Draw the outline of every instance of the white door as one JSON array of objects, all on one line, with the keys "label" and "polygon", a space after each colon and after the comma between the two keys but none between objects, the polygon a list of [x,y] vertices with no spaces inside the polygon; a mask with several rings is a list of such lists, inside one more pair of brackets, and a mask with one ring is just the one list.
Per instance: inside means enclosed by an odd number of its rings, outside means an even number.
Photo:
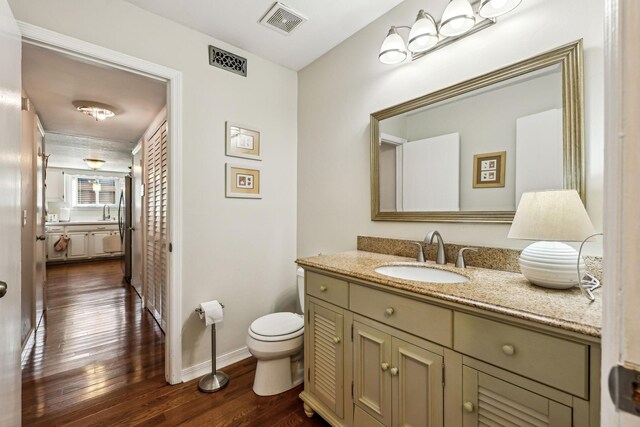
[{"label": "white door", "polygon": [[104,238],[112,235],[113,233],[110,231],[102,231],[100,232],[95,232],[91,233],[91,237],[90,242],[91,251],[90,256],[104,256],[109,255],[104,249]]},{"label": "white door", "polygon": [[0,289],[6,287],[6,293],[0,300],[0,368],[0,400],[2,407],[0,414],[0,426],[13,426],[20,425],[21,389],[20,355],[21,347],[20,336],[21,278],[21,244],[20,193],[21,184],[20,171],[21,120],[21,45],[20,33],[7,1],[0,0],[0,184],[0,234],[4,240],[0,249]]},{"label": "white door", "polygon": [[70,240],[67,249],[67,259],[84,258],[88,257],[88,232],[79,232],[77,233],[70,233],[66,235]]},{"label": "white door", "polygon": [[45,218],[46,214],[45,209],[45,149],[44,132],[42,127],[38,118],[36,117],[37,128],[36,133],[35,149],[37,154],[36,161],[36,169],[35,173],[36,179],[35,185],[36,191],[35,216],[36,228],[36,238],[34,258],[35,264],[33,313],[34,311],[34,328],[37,328],[42,318],[46,303],[45,283],[46,279],[46,247]]},{"label": "white door", "polygon": [[[141,296],[143,293],[143,276],[142,272],[143,262],[143,222],[142,224],[144,195],[142,191],[143,187],[143,157],[142,159],[143,150],[134,151],[132,174],[132,228],[132,241],[131,245],[132,257],[131,284]],[[144,302],[144,295],[142,299]]]},{"label": "white door", "polygon": [[[633,406],[633,401],[637,402],[638,380],[640,373],[640,293],[640,225],[639,213],[640,209],[640,128],[640,79],[637,71],[640,66],[638,47],[640,43],[640,3],[636,0],[611,0],[606,3],[606,70],[605,79],[606,107],[604,210],[604,258],[605,262],[603,294],[602,369],[601,426],[628,427],[640,425],[637,409],[639,405]],[[629,369],[629,376],[619,376],[618,381],[626,377],[629,381],[621,381],[620,393],[613,392],[613,398],[608,391],[608,377],[611,369],[618,365]],[[620,411],[616,406],[631,406],[629,412]]]}]

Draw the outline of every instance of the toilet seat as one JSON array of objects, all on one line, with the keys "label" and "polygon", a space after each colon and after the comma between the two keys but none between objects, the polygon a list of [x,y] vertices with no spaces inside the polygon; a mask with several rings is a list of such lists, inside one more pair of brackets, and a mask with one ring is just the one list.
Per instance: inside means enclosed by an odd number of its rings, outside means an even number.
[{"label": "toilet seat", "polygon": [[255,320],[250,326],[248,332],[251,337],[259,341],[272,342],[283,341],[295,338],[304,334],[304,316],[295,313],[285,312],[274,313],[263,316]]}]

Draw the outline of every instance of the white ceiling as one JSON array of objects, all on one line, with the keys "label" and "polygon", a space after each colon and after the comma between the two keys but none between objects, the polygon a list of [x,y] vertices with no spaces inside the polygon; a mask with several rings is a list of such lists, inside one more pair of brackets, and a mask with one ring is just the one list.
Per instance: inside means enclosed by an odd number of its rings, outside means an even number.
[{"label": "white ceiling", "polygon": [[[129,72],[85,61],[51,50],[29,44],[23,43],[23,87],[34,106],[46,132],[80,136],[123,142],[128,146],[133,142],[137,141],[166,103],[166,83]],[[76,100],[86,100],[98,102],[113,106],[117,115],[113,118],[100,122],[77,111],[71,103]]]},{"label": "white ceiling", "polygon": [[172,0],[127,0],[127,1],[153,13],[175,21],[296,71],[301,69],[403,1],[399,0],[288,0],[281,1],[308,19],[289,35],[284,35],[263,26],[258,22],[273,4],[275,0],[191,0],[187,2]]},{"label": "white ceiling", "polygon": [[129,172],[132,164],[132,156],[131,152],[135,144],[58,134],[47,132],[45,134],[45,149],[49,157],[48,166],[55,167],[88,170],[88,166],[84,163],[83,159],[88,158],[100,159],[105,161],[104,165],[100,170],[116,172]]}]

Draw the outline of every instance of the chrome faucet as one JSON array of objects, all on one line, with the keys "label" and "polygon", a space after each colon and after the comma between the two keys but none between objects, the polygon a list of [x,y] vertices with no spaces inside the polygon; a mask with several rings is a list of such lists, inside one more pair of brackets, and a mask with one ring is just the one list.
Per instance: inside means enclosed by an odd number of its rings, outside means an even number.
[{"label": "chrome faucet", "polygon": [[442,237],[438,231],[434,230],[428,233],[425,237],[424,242],[429,244],[433,244],[433,240],[437,237],[437,243],[438,245],[436,259],[436,263],[441,265],[446,264],[446,258],[444,248],[444,243]]},{"label": "chrome faucet", "polygon": [[110,213],[110,208],[108,204],[105,204],[103,207],[103,220],[108,220],[111,218]]},{"label": "chrome faucet", "polygon": [[425,262],[425,259],[422,244],[419,242],[411,242],[416,245],[418,250],[418,254],[416,258],[416,261],[419,262]]},{"label": "chrome faucet", "polygon": [[465,247],[460,249],[456,262],[455,266],[459,268],[466,268],[466,262],[464,256],[465,251],[473,251],[477,252],[479,248]]}]

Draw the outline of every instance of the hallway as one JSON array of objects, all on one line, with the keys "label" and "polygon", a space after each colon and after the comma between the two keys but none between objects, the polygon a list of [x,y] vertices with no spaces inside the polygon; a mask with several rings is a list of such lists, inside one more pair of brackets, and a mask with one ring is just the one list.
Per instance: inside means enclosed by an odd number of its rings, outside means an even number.
[{"label": "hallway", "polygon": [[231,376],[229,387],[213,395],[198,393],[196,381],[169,387],[164,380],[164,336],[150,314],[142,308],[137,294],[122,282],[121,260],[105,261],[47,266],[47,310],[33,347],[23,364],[23,426],[40,425],[162,425],[173,426],[178,424],[228,426],[254,425],[321,426],[327,425],[317,417],[307,419],[298,396],[301,387],[275,397],[261,398],[254,395],[251,389],[256,361],[248,359],[225,369]]}]

